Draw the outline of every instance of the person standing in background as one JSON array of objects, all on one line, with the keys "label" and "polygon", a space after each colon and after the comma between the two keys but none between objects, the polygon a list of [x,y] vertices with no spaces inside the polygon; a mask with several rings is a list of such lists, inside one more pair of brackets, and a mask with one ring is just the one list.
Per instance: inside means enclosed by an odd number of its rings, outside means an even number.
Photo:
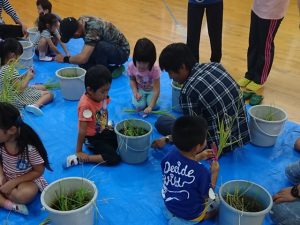
[{"label": "person standing in background", "polygon": [[[12,38],[21,37],[24,35],[27,35],[26,27],[21,21],[14,9],[11,5],[9,1],[10,0],[0,0],[0,39]],[[6,25],[2,17],[2,11],[3,9],[14,21],[17,25]]]},{"label": "person standing in background", "polygon": [[[262,88],[265,83],[266,82],[271,69],[274,57],[275,48],[274,43],[275,36],[288,8],[289,0],[254,0],[252,9],[251,13],[251,17],[249,37],[249,45],[247,55],[247,72],[245,73],[245,77],[239,80],[238,83],[241,87],[246,87],[246,89],[253,91],[257,91]],[[300,8],[300,0],[298,0],[298,5]]]},{"label": "person standing in background", "polygon": [[206,11],[206,15],[208,31],[209,36],[210,40],[211,49],[211,53],[210,62],[220,62],[222,55],[222,33],[223,11],[223,0],[189,0],[188,6],[187,25],[187,45],[191,50],[198,63],[199,61],[199,47],[200,39],[201,27],[204,11]]}]

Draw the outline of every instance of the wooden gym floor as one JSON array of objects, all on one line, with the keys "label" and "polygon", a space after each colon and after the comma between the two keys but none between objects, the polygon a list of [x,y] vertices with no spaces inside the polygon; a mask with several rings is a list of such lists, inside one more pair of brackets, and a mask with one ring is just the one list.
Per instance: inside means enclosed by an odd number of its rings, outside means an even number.
[{"label": "wooden gym floor", "polygon": [[[67,1],[57,0],[50,0],[53,5],[53,12],[58,14],[63,18],[69,16],[78,17],[81,15],[92,15],[100,17],[113,22],[125,35],[129,41],[132,50],[137,39],[143,37],[147,37],[155,43],[158,55],[165,46],[174,42],[186,42],[186,26],[187,0],[153,0],[149,1],[133,0],[124,1],[116,0],[88,0],[84,1],[74,0]],[[272,69],[267,82],[261,93],[265,98],[262,104],[271,104],[282,108],[287,111],[289,120],[300,123],[300,93],[299,89],[300,81],[300,41],[299,13],[296,0],[291,0],[288,11],[278,31],[275,41],[275,56]],[[250,12],[252,4],[252,0],[225,0],[224,5],[223,34],[223,54],[222,63],[234,78],[237,79],[244,75],[246,68],[246,55],[248,44],[248,40],[250,17]],[[9,0],[27,27],[32,27],[37,16],[37,12],[34,0]],[[210,57],[210,48],[206,25],[206,21],[203,22],[200,45],[200,58],[201,62],[208,62]],[[7,23],[11,21],[5,13],[2,14]]]}]

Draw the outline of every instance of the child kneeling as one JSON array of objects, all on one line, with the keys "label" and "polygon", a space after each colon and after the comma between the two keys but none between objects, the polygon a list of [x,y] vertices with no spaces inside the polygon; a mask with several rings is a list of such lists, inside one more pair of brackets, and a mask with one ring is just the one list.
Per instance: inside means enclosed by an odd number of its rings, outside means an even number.
[{"label": "child kneeling", "polygon": [[[211,156],[211,150],[203,150],[206,146],[207,125],[206,120],[199,116],[184,116],[177,119],[173,127],[172,136],[174,147],[161,162],[163,181],[162,195],[166,208],[166,216],[169,220],[168,224],[171,225],[195,224],[209,218],[213,217],[216,213],[216,209],[218,205],[218,200],[215,195],[212,188],[214,188],[216,184],[219,167],[218,161],[213,161],[211,164],[211,174],[202,164],[197,161],[201,158],[199,155],[206,156]],[[206,157],[202,157],[204,160]]]},{"label": "child kneeling", "polygon": [[[107,105],[109,102],[108,92],[110,88],[112,77],[111,72],[105,67],[101,65],[97,65],[88,70],[85,76],[85,85],[86,93],[81,98],[78,107],[79,130],[78,135],[76,151],[76,155],[68,156],[65,167],[69,167],[73,165],[76,165],[80,162],[85,162],[109,165],[113,165],[120,162],[120,158],[116,151],[118,146],[117,137],[111,126],[108,126],[108,114]],[[89,155],[83,152],[82,151],[82,145],[87,142],[87,146],[95,155]]]}]

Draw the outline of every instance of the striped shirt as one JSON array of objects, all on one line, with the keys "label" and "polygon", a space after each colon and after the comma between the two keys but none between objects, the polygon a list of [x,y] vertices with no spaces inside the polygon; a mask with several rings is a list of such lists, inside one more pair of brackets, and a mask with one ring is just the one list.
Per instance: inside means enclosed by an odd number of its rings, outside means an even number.
[{"label": "striped shirt", "polygon": [[233,124],[231,134],[229,138],[228,143],[238,142],[230,146],[226,150],[231,150],[240,145],[248,143],[250,141],[250,137],[247,122],[245,106],[242,97],[240,90],[238,85],[221,64],[217,63],[197,64],[192,69],[191,73],[185,82],[181,91],[180,100],[180,104],[185,115],[201,115],[208,121],[208,134],[207,139],[209,148],[212,142],[219,144],[219,128],[218,121],[224,121],[224,124],[228,127],[232,122]]},{"label": "striped shirt", "polygon": [[[20,154],[16,155],[13,155],[7,152],[6,148],[3,146],[0,147],[0,154],[3,171],[4,174],[7,180],[12,180],[29,172],[33,169],[33,166],[37,165],[44,164],[44,161],[34,146],[28,145],[28,159],[27,156],[23,157],[22,158]],[[47,185],[47,183],[43,176],[41,176],[33,181],[38,187],[41,192]]]},{"label": "striped shirt", "polygon": [[3,23],[2,16],[2,10],[3,8],[5,12],[17,23],[17,22],[19,19],[18,15],[17,14],[11,5],[8,0],[0,0],[0,24]]}]

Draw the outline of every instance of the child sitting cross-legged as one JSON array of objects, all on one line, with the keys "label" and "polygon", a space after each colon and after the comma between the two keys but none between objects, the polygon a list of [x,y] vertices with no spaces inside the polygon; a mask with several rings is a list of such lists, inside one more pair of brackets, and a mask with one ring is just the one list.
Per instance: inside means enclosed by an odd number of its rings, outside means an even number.
[{"label": "child sitting cross-legged", "polygon": [[[108,126],[108,114],[107,105],[109,102],[108,92],[110,88],[112,77],[111,72],[105,67],[101,65],[97,65],[88,70],[85,76],[85,86],[86,92],[81,98],[78,107],[79,128],[77,141],[76,154],[68,156],[66,162],[65,167],[69,167],[73,165],[76,165],[80,162],[85,162],[109,165],[113,165],[120,162],[120,158],[116,151],[118,146],[116,134],[111,126]],[[84,143],[88,143],[87,147],[95,154],[91,155],[82,152],[82,147]]]},{"label": "child sitting cross-legged", "polygon": [[213,150],[204,150],[206,146],[207,122],[201,116],[184,116],[177,119],[173,127],[172,134],[172,140],[175,146],[161,162],[163,181],[162,196],[167,209],[165,215],[169,221],[168,225],[185,225],[196,224],[215,215],[219,201],[214,194],[213,189],[216,184],[219,167],[218,161],[211,162],[211,173],[198,161],[213,157]]}]

